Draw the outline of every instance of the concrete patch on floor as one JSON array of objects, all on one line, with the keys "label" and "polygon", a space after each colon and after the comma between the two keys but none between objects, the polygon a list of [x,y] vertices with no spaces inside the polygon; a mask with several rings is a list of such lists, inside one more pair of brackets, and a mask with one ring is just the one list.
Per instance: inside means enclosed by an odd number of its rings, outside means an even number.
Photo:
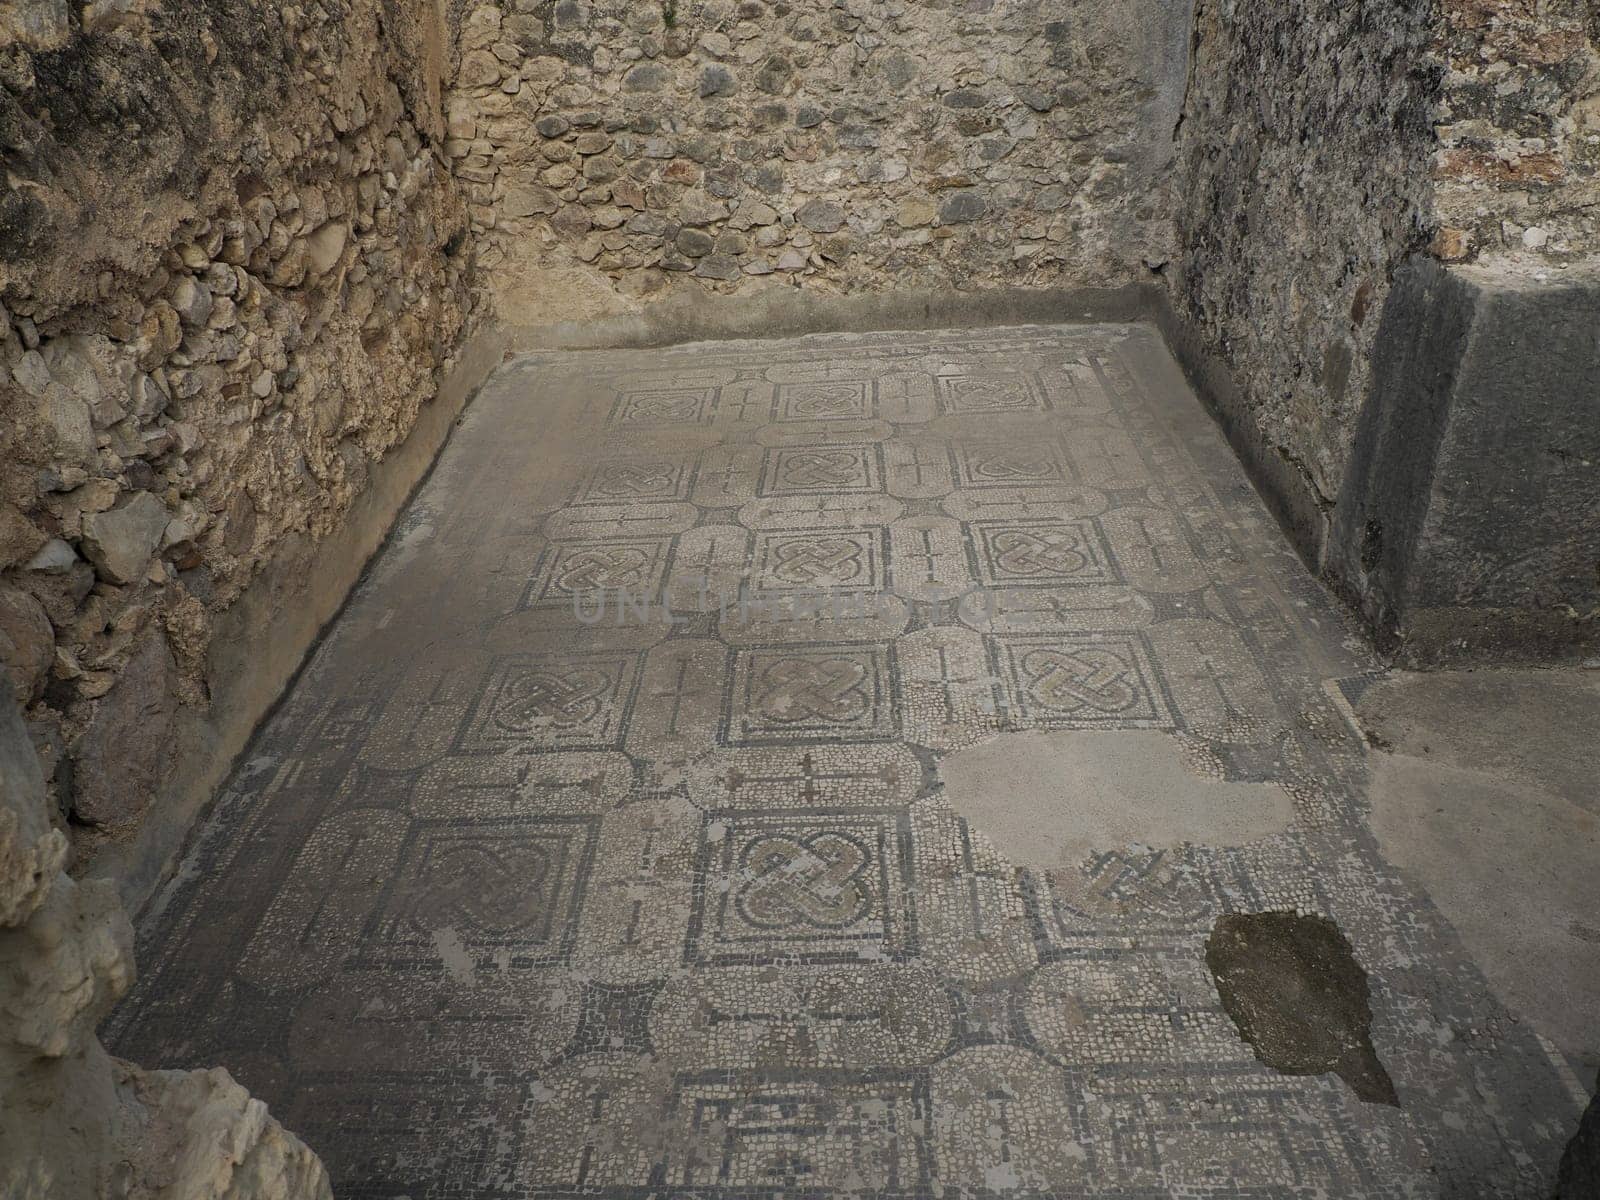
[{"label": "concrete patch on floor", "polygon": [[1600,821],[1583,809],[1555,795],[1490,774],[1461,770],[1412,756],[1386,755],[1373,759],[1371,825],[1387,860],[1416,876],[1454,926],[1501,999],[1561,1049],[1591,1067],[1600,1062],[1600,1030],[1593,1015],[1600,1010],[1600,914],[1596,910],[1595,864],[1600,861]]},{"label": "concrete patch on floor", "polygon": [[1291,797],[1275,784],[1228,782],[1203,774],[1178,737],[1158,731],[1034,731],[1007,733],[945,757],[938,766],[949,802],[996,846],[996,850],[1018,865],[1047,869],[1076,865],[1090,852],[1136,844],[1155,848],[1181,845],[1236,846],[1288,831],[1294,816]]},{"label": "concrete patch on floor", "polygon": [[1467,769],[1501,775],[1553,793],[1600,816],[1600,767],[1595,758],[1600,742],[1600,671],[1532,669],[1425,673],[1393,672],[1361,696],[1357,714],[1374,747]]},{"label": "concrete patch on floor", "polygon": [[1350,942],[1333,922],[1323,917],[1289,912],[1229,914],[1219,918],[1206,945],[1206,963],[1213,975],[1225,1010],[1261,1062],[1284,1073],[1298,1075],[1336,1073],[1363,1101],[1399,1106],[1394,1086],[1370,1041],[1371,1015],[1367,977],[1355,958]]},{"label": "concrete patch on floor", "polygon": [[1600,855],[1600,796],[1595,747],[1600,745],[1600,676],[1580,671],[1478,671],[1396,676],[1375,686],[1357,705],[1358,717],[1379,752],[1372,760],[1371,825],[1387,861],[1415,875],[1457,930],[1500,998],[1588,1072],[1600,1066],[1600,896],[1594,883]]}]

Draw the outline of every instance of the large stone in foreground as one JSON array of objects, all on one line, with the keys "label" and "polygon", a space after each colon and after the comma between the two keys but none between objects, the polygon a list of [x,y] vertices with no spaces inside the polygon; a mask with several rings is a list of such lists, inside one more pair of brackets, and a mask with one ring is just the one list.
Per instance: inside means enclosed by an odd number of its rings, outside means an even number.
[{"label": "large stone in foreground", "polygon": [[109,881],[73,881],[59,871],[65,843],[46,818],[43,776],[15,704],[0,694],[0,1197],[35,1198],[121,1197],[140,1200],[329,1200],[332,1191],[320,1160],[222,1069],[149,1072],[109,1056],[95,1035],[96,1026],[133,982],[132,929]]},{"label": "large stone in foreground", "polygon": [[1327,554],[1328,575],[1364,610],[1381,644],[1414,664],[1469,657],[1526,658],[1575,653],[1600,644],[1600,344],[1600,276],[1592,272],[1537,272],[1522,266],[1447,268],[1423,258],[1400,271],[1384,309],[1371,386],[1336,509]]}]

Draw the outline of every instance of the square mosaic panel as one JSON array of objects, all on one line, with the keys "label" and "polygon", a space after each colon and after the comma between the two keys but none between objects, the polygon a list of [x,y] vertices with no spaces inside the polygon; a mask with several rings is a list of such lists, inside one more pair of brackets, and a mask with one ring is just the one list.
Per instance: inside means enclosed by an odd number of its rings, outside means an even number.
[{"label": "square mosaic panel", "polygon": [[871,380],[780,383],[775,388],[773,414],[775,421],[786,422],[859,419],[873,417],[876,412],[875,384]]},{"label": "square mosaic panel", "polygon": [[793,963],[814,964],[904,960],[915,952],[916,936],[911,884],[910,824],[903,809],[861,809],[774,811],[728,810],[707,814],[696,869],[696,890],[685,953],[686,963],[709,965]]},{"label": "square mosaic panel", "polygon": [[680,1130],[674,1150],[652,1180],[659,1186],[693,1188],[697,1194],[756,1196],[783,1194],[810,1196],[841,1192],[880,1195],[930,1195],[933,1156],[928,1137],[929,1086],[925,1070],[783,1070],[779,1071],[686,1073],[676,1079],[671,1112]]},{"label": "square mosaic panel", "polygon": [[843,493],[873,493],[882,491],[884,476],[881,447],[874,445],[820,445],[767,449],[763,461],[759,492],[763,496],[806,495],[835,495]]},{"label": "square mosaic panel", "polygon": [[1047,440],[1032,442],[1020,440],[990,444],[976,443],[959,443],[952,446],[953,468],[958,486],[963,488],[1053,486],[1071,483],[1072,475],[1059,448]]},{"label": "square mosaic panel", "polygon": [[664,387],[624,390],[617,395],[608,420],[609,427],[651,427],[707,424],[715,419],[720,389],[715,387],[695,388],[676,388]]},{"label": "square mosaic panel", "polygon": [[887,643],[864,644],[811,644],[738,650],[723,713],[723,740],[728,744],[752,745],[823,741],[882,741],[894,739],[899,733],[898,690],[893,647]]},{"label": "square mosaic panel", "polygon": [[1143,634],[1133,632],[1064,632],[1043,634],[990,635],[987,639],[993,672],[1003,683],[1006,716],[1016,725],[1073,728],[1171,728],[1174,722],[1165,687]]},{"label": "square mosaic panel", "polygon": [[973,521],[966,528],[974,570],[984,583],[998,586],[1120,583],[1121,577],[1107,539],[1097,520],[1090,518],[1076,520],[1048,518]]},{"label": "square mosaic panel", "polygon": [[634,456],[626,458],[602,461],[588,471],[574,493],[574,504],[630,504],[648,501],[679,501],[688,499],[694,483],[694,456]]},{"label": "square mosaic panel", "polygon": [[454,744],[457,753],[529,752],[620,748],[639,682],[642,654],[635,652],[503,656],[495,659],[478,691]]},{"label": "square mosaic panel", "polygon": [[752,575],[754,588],[760,593],[802,589],[857,592],[881,590],[885,584],[885,566],[887,559],[886,532],[882,529],[843,529],[757,532]]},{"label": "square mosaic panel", "polygon": [[1030,373],[1019,371],[991,369],[974,371],[964,374],[939,376],[936,380],[940,409],[949,414],[1044,411],[1048,406],[1043,391]]},{"label": "square mosaic panel", "polygon": [[1265,1074],[1218,1074],[1179,1089],[1160,1074],[1131,1073],[1101,1088],[1098,1098],[1110,1135],[1107,1167],[1132,1187],[1155,1188],[1168,1195],[1220,1192],[1219,1184],[1233,1195],[1313,1195],[1354,1197],[1396,1193],[1374,1193],[1369,1156],[1383,1151],[1381,1142],[1366,1146],[1351,1134],[1351,1121],[1345,1113],[1320,1111],[1307,1105],[1309,1086]]},{"label": "square mosaic panel", "polygon": [[670,537],[651,538],[607,539],[561,542],[546,548],[541,554],[523,598],[522,608],[557,605],[572,609],[575,603],[583,606],[581,611],[592,612],[600,591],[625,592],[636,602],[648,597],[653,600],[661,594],[668,571],[674,539]]},{"label": "square mosaic panel", "polygon": [[377,939],[388,951],[416,950],[435,955],[434,933],[447,928],[470,950],[509,950],[512,967],[544,966],[564,962],[571,952],[594,854],[599,816],[529,816],[511,820],[417,821],[408,836],[378,924]]}]

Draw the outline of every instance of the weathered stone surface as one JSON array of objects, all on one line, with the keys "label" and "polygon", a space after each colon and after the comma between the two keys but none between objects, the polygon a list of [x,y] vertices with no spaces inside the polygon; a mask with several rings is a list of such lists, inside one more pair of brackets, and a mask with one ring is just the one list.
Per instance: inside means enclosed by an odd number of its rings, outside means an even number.
[{"label": "weathered stone surface", "polygon": [[1364,1102],[1399,1106],[1394,1084],[1372,1045],[1370,991],[1367,978],[1343,932],[1328,918],[1285,911],[1230,913],[1218,919],[1205,945],[1205,958],[1224,1007],[1240,1034],[1265,1065],[1288,1074],[1337,1073]]},{"label": "weathered stone surface", "polygon": [[30,521],[13,505],[0,501],[0,570],[4,570],[28,560],[47,543],[47,535]]},{"label": "weathered stone surface", "polygon": [[813,232],[830,233],[839,229],[844,223],[845,215],[843,207],[839,204],[818,198],[813,198],[797,210],[795,215],[800,224]]},{"label": "weathered stone surface", "polygon": [[625,77],[623,87],[625,91],[640,92],[649,92],[658,91],[665,87],[670,77],[667,68],[659,64],[647,63],[634,68]]},{"label": "weathered stone surface", "polygon": [[62,539],[54,538],[45,543],[26,563],[26,569],[53,575],[63,574],[72,569],[74,565],[81,561],[71,545]]},{"label": "weathered stone surface", "polygon": [[1294,6],[1251,0],[1228,12],[1215,3],[1197,6],[1193,79],[1180,131],[1178,230],[1182,248],[1173,278],[1180,315],[1207,346],[1227,347],[1230,368],[1244,392],[1242,421],[1253,422],[1266,454],[1278,453],[1299,469],[1317,504],[1336,497],[1368,377],[1368,365],[1388,280],[1425,228],[1428,157],[1432,148],[1432,79],[1426,56],[1429,34],[1428,6],[1391,2],[1360,10],[1336,0]]},{"label": "weathered stone surface", "polygon": [[1577,1130],[1563,1155],[1559,1168],[1554,1200],[1580,1200],[1600,1194],[1600,1078],[1596,1080],[1595,1089]]},{"label": "weathered stone surface", "polygon": [[1385,645],[1418,664],[1456,657],[1527,657],[1600,645],[1600,483],[1593,464],[1600,461],[1600,425],[1594,409],[1594,381],[1600,378],[1600,273],[1569,272],[1556,281],[1539,281],[1531,268],[1487,267],[1449,268],[1420,259],[1400,271],[1382,314],[1372,379],[1334,519],[1327,564],[1338,584],[1360,605]]},{"label": "weathered stone surface", "polygon": [[1600,29],[1592,1],[1558,0],[1531,6],[1512,0],[1461,1],[1437,5],[1432,30],[1433,53],[1443,66],[1436,124],[1439,146],[1432,165],[1433,203],[1437,220],[1450,230],[1462,257],[1512,253],[1552,264],[1580,262],[1600,251],[1600,223],[1593,214],[1600,203],[1600,150],[1593,113],[1600,98]]},{"label": "weathered stone surface", "polygon": [[321,1163],[222,1070],[147,1072],[109,1057],[94,1035],[97,1025],[133,982],[132,929],[109,880],[74,881],[60,872],[67,843],[45,818],[45,790],[39,764],[14,703],[0,696],[0,1194],[9,1197],[126,1197],[137,1200],[328,1200],[331,1194]]},{"label": "weathered stone surface", "polygon": [[506,217],[523,217],[556,212],[561,206],[560,197],[553,189],[537,184],[511,185],[503,199],[500,210]]},{"label": "weathered stone surface", "polygon": [[940,221],[945,225],[968,223],[979,220],[987,210],[987,205],[982,196],[970,191],[958,191],[945,198],[940,204],[938,212]]},{"label": "weathered stone surface", "polygon": [[150,630],[127,663],[113,687],[102,697],[78,744],[72,808],[78,820],[102,827],[124,827],[138,820],[157,792],[171,761],[170,727],[177,707],[175,663],[160,630]]},{"label": "weathered stone surface", "polygon": [[[1123,282],[1174,256],[1167,166],[1188,63],[1190,0],[1095,5],[1086,0],[1048,0],[1036,6],[859,6],[816,13],[787,6],[675,6],[670,27],[657,9],[617,0],[576,4],[558,57],[551,54],[545,22],[484,0],[460,0],[462,65],[448,109],[478,140],[451,151],[457,177],[477,199],[473,212],[494,295],[521,304],[579,259],[606,307],[636,308],[638,296],[740,291],[776,269],[816,276],[832,291]],[[655,242],[661,234],[636,230],[602,240],[563,207],[527,203],[521,190],[535,153],[546,185],[568,206],[648,211],[719,237],[752,199],[768,203],[774,215],[738,249],[717,244],[732,266]],[[1075,216],[1050,238],[1023,236],[1036,214],[1028,197],[1053,187]],[[939,236],[898,236],[937,218],[889,223],[958,190]],[[841,232],[847,219],[862,226],[853,242],[816,247],[807,238]],[[518,324],[565,316],[554,304],[549,314],[517,313]],[[519,79],[516,105],[507,104],[504,77]],[[511,43],[505,28],[514,22],[529,33]]]},{"label": "weathered stone surface", "polygon": [[115,583],[127,583],[139,579],[144,573],[170,518],[170,513],[158,498],[147,492],[137,492],[119,508],[86,515],[83,520],[83,552],[103,577]]},{"label": "weathered stone surface", "polygon": [[44,783],[37,757],[24,728],[17,704],[0,694],[0,940],[13,927],[27,922],[43,901],[66,857],[66,837],[52,828],[45,814]]},{"label": "weathered stone surface", "polygon": [[736,91],[736,84],[733,74],[725,67],[713,64],[703,69],[700,78],[698,92],[702,98],[730,95]]},{"label": "weathered stone surface", "polygon": [[[339,528],[377,463],[405,440],[449,362],[466,321],[473,256],[466,202],[486,202],[468,176],[483,149],[470,139],[511,110],[481,115],[477,103],[444,111],[452,18],[441,8],[362,1],[334,6],[242,5],[215,0],[184,6],[117,0],[71,6],[63,44],[41,51],[34,35],[5,43],[0,125],[27,135],[5,139],[0,264],[0,587],[20,587],[44,609],[54,628],[50,686],[29,680],[30,722],[59,730],[68,756],[48,785],[67,786],[78,746],[148,627],[168,621],[193,596],[174,576],[204,581],[205,604],[217,612],[234,605],[274,556],[300,538],[315,543]],[[449,133],[468,140],[454,178],[438,150]],[[4,5],[4,20],[43,9]]]},{"label": "weathered stone surface", "polygon": [[145,1071],[117,1062],[116,1080],[139,1107],[124,1136],[133,1176],[164,1197],[191,1198],[225,1197],[240,1200],[332,1200],[331,1186],[321,1162],[300,1140],[284,1130],[270,1115],[265,1104],[251,1097],[223,1068],[189,1071]]},{"label": "weathered stone surface", "polygon": [[330,220],[313,232],[307,239],[307,268],[312,278],[320,278],[336,267],[342,256],[349,237],[349,227],[341,220]]},{"label": "weathered stone surface", "polygon": [[55,634],[43,609],[32,596],[18,589],[0,584],[0,666],[4,667],[11,693],[19,703],[30,704],[41,695],[54,655]]},{"label": "weathered stone surface", "polygon": [[722,280],[736,279],[741,273],[738,258],[731,254],[716,253],[708,255],[700,260],[696,268],[696,274],[701,277]]},{"label": "weathered stone surface", "polygon": [[26,1056],[54,1059],[80,1054],[93,1038],[96,1025],[133,982],[132,929],[118,901],[113,884],[104,880],[77,882],[57,874],[42,903],[21,926],[0,932],[0,1024],[5,1026],[8,1053],[0,1054],[0,1070]]},{"label": "weathered stone surface", "polygon": [[17,41],[36,49],[46,50],[58,48],[68,40],[71,30],[67,0],[14,0],[0,9],[0,43]]},{"label": "weathered stone surface", "polygon": [[186,275],[175,285],[170,302],[186,326],[191,328],[205,325],[213,311],[213,299],[209,288],[201,281]]},{"label": "weathered stone surface", "polygon": [[95,450],[95,438],[89,408],[82,400],[55,384],[46,389],[39,412],[49,432],[48,448],[60,462],[81,465],[92,460]]},{"label": "weathered stone surface", "polygon": [[[1190,370],[1217,379],[1210,400],[1310,559],[1322,558],[1334,501],[1344,508],[1349,472],[1357,471],[1358,417],[1376,401],[1375,363],[1390,332],[1379,325],[1393,281],[1413,276],[1413,258],[1522,269],[1531,288],[1541,266],[1591,264],[1600,250],[1595,139],[1583,117],[1600,89],[1600,65],[1591,12],[1575,0],[1532,6],[1501,0],[1422,5],[1389,3],[1356,7],[1327,0],[1293,8],[1254,0],[1236,5],[1197,5],[1193,68],[1180,135],[1177,269],[1165,269]],[[1520,607],[1540,607],[1547,632],[1556,627],[1547,560],[1565,558],[1561,534],[1527,541],[1521,567],[1496,572],[1494,583],[1440,562],[1445,589],[1518,591]],[[1524,445],[1525,458],[1494,472],[1540,479],[1559,457]],[[1438,480],[1441,493],[1466,495],[1481,485],[1474,475]],[[1341,586],[1360,592],[1345,529]],[[1373,517],[1394,529],[1411,520],[1404,509]]]}]

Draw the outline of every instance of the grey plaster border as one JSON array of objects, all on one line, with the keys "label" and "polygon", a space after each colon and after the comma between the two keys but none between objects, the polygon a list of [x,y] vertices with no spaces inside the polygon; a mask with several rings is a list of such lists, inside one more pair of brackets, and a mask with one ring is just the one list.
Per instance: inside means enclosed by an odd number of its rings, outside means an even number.
[{"label": "grey plaster border", "polygon": [[139,914],[172,870],[189,838],[258,727],[281,698],[329,623],[336,617],[413,492],[427,476],[471,396],[502,361],[508,344],[503,331],[490,325],[469,337],[435,396],[422,407],[406,441],[372,467],[370,486],[357,498],[337,532],[317,543],[301,537],[286,540],[233,606],[216,615],[207,668],[211,704],[204,714],[180,708],[173,733],[176,765],[135,832],[124,840],[108,840],[94,847],[84,873],[115,880],[125,909]]},{"label": "grey plaster border", "polygon": [[765,339],[829,332],[917,330],[1034,324],[1127,323],[1145,318],[1149,305],[1148,288],[1135,282],[1113,287],[1013,288],[960,291],[899,291],[845,296],[775,285],[747,295],[695,297],[683,294],[628,314],[535,326],[507,326],[508,343],[518,351],[644,348],[704,340]]}]

